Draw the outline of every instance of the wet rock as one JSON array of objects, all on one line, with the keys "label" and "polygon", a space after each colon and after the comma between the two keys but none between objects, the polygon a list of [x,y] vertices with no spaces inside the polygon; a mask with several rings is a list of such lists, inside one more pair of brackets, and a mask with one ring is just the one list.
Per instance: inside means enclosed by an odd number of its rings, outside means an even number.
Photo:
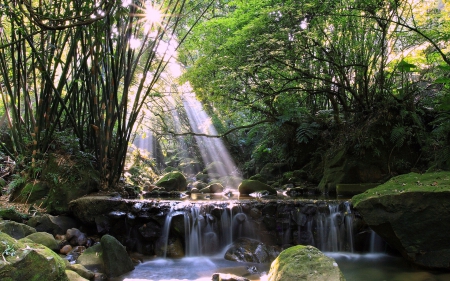
[{"label": "wet rock", "polygon": [[110,231],[111,227],[111,220],[109,217],[105,216],[97,216],[95,219],[95,223],[97,230],[98,233],[101,234],[107,233]]},{"label": "wet rock", "polygon": [[75,228],[71,228],[73,229],[68,229],[65,236],[68,242],[73,246],[82,246],[86,245],[88,239],[87,238],[86,234]]},{"label": "wet rock", "polygon": [[132,211],[135,213],[139,213],[143,207],[144,205],[144,203],[142,202],[139,202],[135,203],[132,207]]},{"label": "wet rock", "polygon": [[244,277],[237,276],[237,275],[221,273],[214,273],[212,276],[212,281],[250,281],[250,280]]},{"label": "wet rock", "polygon": [[69,261],[69,262],[73,262],[77,260],[82,253],[86,250],[86,247],[82,246],[75,246],[77,247],[73,247],[71,251],[66,255],[65,259]]},{"label": "wet rock", "polygon": [[305,246],[299,245],[287,249],[280,253],[280,254],[272,264],[268,276],[268,281],[287,280],[296,280],[319,281],[327,280],[328,281],[344,281],[345,279],[336,262],[331,258],[326,256],[316,248],[312,246]]},{"label": "wet rock", "polygon": [[35,232],[25,237],[38,244],[41,244],[45,246],[54,251],[58,251],[59,249],[59,242],[54,239],[53,235],[50,234],[45,232]]},{"label": "wet rock", "polygon": [[156,254],[159,256],[164,256],[164,253],[166,253],[166,257],[175,258],[180,258],[185,256],[184,249],[184,248],[180,239],[176,237],[169,237],[168,241],[167,242],[167,246],[163,243],[161,243],[158,247]]},{"label": "wet rock", "polygon": [[70,245],[64,245],[60,250],[59,252],[64,255],[68,255],[72,250],[72,246]]},{"label": "wet rock", "polygon": [[275,247],[266,245],[259,241],[253,239],[247,238],[238,238],[227,251],[225,255],[225,259],[233,261],[243,262],[264,263],[270,262],[276,258],[279,252]]},{"label": "wet rock", "polygon": [[67,229],[74,228],[78,227],[78,223],[72,218],[67,216],[54,216],[47,214],[43,214],[45,215],[32,217],[26,224],[35,228],[39,232],[47,232],[53,235],[57,235],[58,234],[62,235],[66,233]]},{"label": "wet rock", "polygon": [[95,221],[98,216],[102,216],[114,210],[120,210],[121,206],[123,205],[123,201],[118,198],[114,198],[106,196],[87,196],[76,199],[70,202],[69,207],[71,213],[83,223],[86,224],[95,224]]},{"label": "wet rock", "polygon": [[150,222],[145,223],[145,224],[138,228],[140,234],[145,238],[150,240],[159,238],[162,234],[162,230],[160,225],[158,223],[150,221]]},{"label": "wet rock", "polygon": [[16,239],[20,239],[25,237],[31,234],[36,232],[36,230],[30,226],[12,221],[0,221],[0,232],[2,232]]}]

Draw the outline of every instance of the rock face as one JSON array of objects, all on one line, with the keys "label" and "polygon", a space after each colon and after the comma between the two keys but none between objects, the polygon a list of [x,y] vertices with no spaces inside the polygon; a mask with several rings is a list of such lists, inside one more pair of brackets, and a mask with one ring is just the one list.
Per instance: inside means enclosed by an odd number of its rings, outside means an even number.
[{"label": "rock face", "polygon": [[413,173],[396,177],[376,188],[369,190],[362,194],[353,197],[354,206],[362,216],[367,224],[393,247],[397,249],[408,260],[418,265],[430,268],[450,270],[450,224],[446,223],[450,220],[450,172],[439,172],[441,173],[417,174]]},{"label": "rock face", "polygon": [[65,270],[65,265],[64,260],[55,253],[46,247],[42,245],[34,243],[30,240],[26,239],[18,241],[4,233],[0,232],[0,250],[5,258],[6,262],[2,259],[0,262],[0,280],[33,280],[59,280],[64,281],[68,280]]},{"label": "rock face", "polygon": [[257,180],[243,180],[241,184],[239,185],[238,189],[241,195],[248,195],[255,192],[262,191],[267,191],[271,194],[277,194],[276,190],[270,186],[263,183]]},{"label": "rock face", "polygon": [[286,249],[272,262],[268,278],[269,281],[285,281],[296,280],[321,281],[325,280],[330,281],[344,281],[345,279],[336,262],[331,258],[326,256],[316,248],[312,246],[305,246],[299,245]]}]

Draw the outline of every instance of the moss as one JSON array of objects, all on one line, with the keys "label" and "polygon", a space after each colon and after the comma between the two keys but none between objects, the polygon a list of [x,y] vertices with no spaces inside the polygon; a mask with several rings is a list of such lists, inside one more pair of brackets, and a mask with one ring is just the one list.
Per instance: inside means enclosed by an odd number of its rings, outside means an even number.
[{"label": "moss", "polygon": [[15,250],[5,257],[8,263],[0,262],[0,280],[27,280],[31,281],[50,280],[59,280],[64,281],[68,280],[65,271],[65,261],[50,249],[42,245],[30,242],[28,239],[18,241],[1,232],[0,234],[0,250],[3,254],[7,247],[11,247]]},{"label": "moss", "polygon": [[412,173],[406,174],[391,178],[389,181],[375,188],[370,189],[363,193],[357,195],[352,198],[352,202],[355,207],[363,200],[371,198],[410,192],[439,192],[450,191],[450,172],[444,171],[439,172],[425,173],[424,174]]},{"label": "moss", "polygon": [[312,246],[308,246],[298,245],[287,249],[280,253],[280,254],[271,265],[268,281],[287,280],[308,280],[312,281],[327,280],[331,280],[340,281],[345,280],[334,259],[326,256],[316,248]]},{"label": "moss", "polygon": [[269,191],[270,194],[277,194],[276,190],[270,186],[259,181],[255,180],[243,180],[241,184],[239,185],[238,189],[240,193],[240,194],[245,195],[260,191]]},{"label": "moss", "polygon": [[187,181],[183,174],[179,172],[169,172],[161,177],[155,184],[156,186],[163,187],[168,191],[176,190],[179,191],[183,191],[186,189],[187,185]]}]

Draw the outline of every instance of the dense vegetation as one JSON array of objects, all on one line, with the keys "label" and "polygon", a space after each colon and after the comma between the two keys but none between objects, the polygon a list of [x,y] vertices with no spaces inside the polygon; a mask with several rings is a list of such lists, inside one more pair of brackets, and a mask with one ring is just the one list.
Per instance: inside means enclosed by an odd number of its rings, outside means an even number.
[{"label": "dense vegetation", "polygon": [[[450,169],[450,61],[448,45],[450,38],[449,4],[439,1],[410,1],[404,0],[372,1],[288,1],[284,0],[232,1],[200,1],[180,0],[158,1],[108,1],[94,2],[58,0],[54,1],[4,1],[0,8],[2,27],[0,38],[0,68],[3,120],[2,153],[12,158],[30,177],[38,178],[50,151],[63,151],[90,162],[98,170],[101,186],[106,189],[115,187],[124,171],[128,147],[136,130],[145,118],[151,115],[157,118],[159,141],[168,143],[162,137],[175,126],[161,100],[164,91],[174,83],[164,71],[172,55],[173,41],[180,43],[178,57],[187,70],[178,83],[189,82],[210,113],[214,122],[247,176],[255,175],[266,163],[284,163],[288,170],[304,170],[308,181],[318,183],[336,155],[342,154],[349,159],[361,159],[377,167],[385,177],[418,169]],[[151,14],[147,7],[148,3],[159,8],[163,14]]]},{"label": "dense vegetation", "polygon": [[412,169],[449,168],[450,115],[448,38],[449,30],[448,12],[449,6],[441,1],[268,1],[222,1],[194,31],[185,44],[180,58],[188,67],[185,76],[201,99],[211,105],[210,110],[222,131],[251,123],[265,123],[248,130],[236,131],[226,138],[235,148],[245,152],[243,160],[250,175],[269,162],[287,162],[292,169],[305,169],[312,173],[312,180],[320,181],[326,161],[343,148],[348,156],[363,158],[382,167],[385,174],[405,173]]}]

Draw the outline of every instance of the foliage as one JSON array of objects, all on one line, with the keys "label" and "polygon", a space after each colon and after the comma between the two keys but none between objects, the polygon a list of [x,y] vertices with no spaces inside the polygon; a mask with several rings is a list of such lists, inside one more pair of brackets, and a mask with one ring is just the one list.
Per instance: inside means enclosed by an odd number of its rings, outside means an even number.
[{"label": "foliage", "polygon": [[[72,153],[80,151],[85,155],[92,155],[97,159],[94,163],[101,175],[103,189],[114,187],[123,172],[128,145],[135,124],[143,113],[143,109],[168,62],[170,42],[174,39],[187,0],[147,2],[157,6],[162,10],[160,22],[145,21],[146,1],[136,1],[126,4],[122,1],[100,2],[76,2],[63,0],[22,3],[3,3],[0,8],[4,29],[0,37],[0,73],[2,80],[2,98],[11,138],[12,147],[7,151],[13,159],[23,155],[31,158],[32,166],[36,165],[39,156],[51,149],[67,149]],[[59,132],[70,132],[69,136],[59,135]],[[60,147],[56,147],[54,141],[59,138]]]}]

